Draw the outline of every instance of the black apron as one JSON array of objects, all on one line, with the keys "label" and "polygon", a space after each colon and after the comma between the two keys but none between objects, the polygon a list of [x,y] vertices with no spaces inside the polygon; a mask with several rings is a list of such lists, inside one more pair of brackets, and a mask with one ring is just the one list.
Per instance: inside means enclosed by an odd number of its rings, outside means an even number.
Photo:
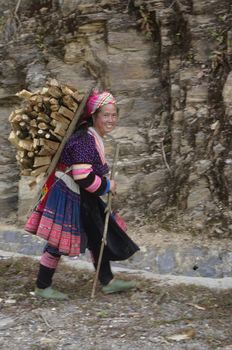
[{"label": "black apron", "polygon": [[[82,249],[85,245],[89,250],[93,250],[91,248],[98,246],[100,247],[102,240],[104,230],[105,216],[105,211],[106,205],[103,200],[99,197],[93,194],[82,189],[80,189],[81,203],[81,216],[83,227],[87,237],[82,237],[81,242]],[[104,249],[104,254],[109,260],[116,261],[125,260],[132,256],[139,248],[130,238],[119,226],[116,222],[112,215],[110,215],[109,220],[107,238],[107,243]]]}]

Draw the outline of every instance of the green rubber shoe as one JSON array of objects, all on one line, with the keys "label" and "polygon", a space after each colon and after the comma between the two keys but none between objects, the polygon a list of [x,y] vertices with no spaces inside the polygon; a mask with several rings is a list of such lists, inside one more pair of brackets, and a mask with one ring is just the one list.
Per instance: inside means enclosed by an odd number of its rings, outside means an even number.
[{"label": "green rubber shoe", "polygon": [[48,299],[59,300],[66,300],[68,299],[68,295],[58,291],[50,287],[48,287],[44,289],[35,288],[34,295],[37,296]]},{"label": "green rubber shoe", "polygon": [[114,293],[121,292],[136,288],[137,284],[136,281],[127,281],[118,279],[114,279],[107,284],[107,285],[102,287],[102,292],[105,294],[109,294]]}]

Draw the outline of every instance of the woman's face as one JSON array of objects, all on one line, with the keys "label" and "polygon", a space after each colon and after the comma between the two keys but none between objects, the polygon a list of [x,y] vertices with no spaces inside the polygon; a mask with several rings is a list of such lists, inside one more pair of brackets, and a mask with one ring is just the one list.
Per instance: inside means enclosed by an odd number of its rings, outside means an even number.
[{"label": "woman's face", "polygon": [[96,130],[101,136],[105,136],[106,134],[111,132],[115,127],[117,122],[118,116],[117,109],[115,105],[113,104],[109,104],[102,106],[97,113],[93,117],[93,126]]}]

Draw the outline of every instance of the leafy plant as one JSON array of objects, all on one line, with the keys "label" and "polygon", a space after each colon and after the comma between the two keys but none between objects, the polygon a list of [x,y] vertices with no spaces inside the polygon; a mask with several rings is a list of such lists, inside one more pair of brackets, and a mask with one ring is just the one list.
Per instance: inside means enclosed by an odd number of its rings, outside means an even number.
[{"label": "leafy plant", "polygon": [[154,33],[154,25],[152,17],[151,18],[152,14],[147,10],[146,6],[142,5],[140,5],[139,9],[139,13],[141,17],[137,22],[139,24],[142,31],[148,38],[151,38]]}]

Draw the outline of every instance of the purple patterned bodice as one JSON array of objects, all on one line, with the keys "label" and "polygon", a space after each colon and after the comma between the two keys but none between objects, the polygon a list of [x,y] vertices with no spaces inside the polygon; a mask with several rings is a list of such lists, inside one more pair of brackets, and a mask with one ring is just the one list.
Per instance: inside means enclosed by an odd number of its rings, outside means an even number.
[{"label": "purple patterned bodice", "polygon": [[67,142],[64,148],[60,158],[59,163],[63,164],[68,167],[74,164],[81,164],[86,163],[92,165],[93,171],[96,174],[100,176],[106,175],[109,171],[107,163],[103,164],[96,148],[95,140],[93,136],[87,132],[82,134],[76,133],[71,136]]}]

